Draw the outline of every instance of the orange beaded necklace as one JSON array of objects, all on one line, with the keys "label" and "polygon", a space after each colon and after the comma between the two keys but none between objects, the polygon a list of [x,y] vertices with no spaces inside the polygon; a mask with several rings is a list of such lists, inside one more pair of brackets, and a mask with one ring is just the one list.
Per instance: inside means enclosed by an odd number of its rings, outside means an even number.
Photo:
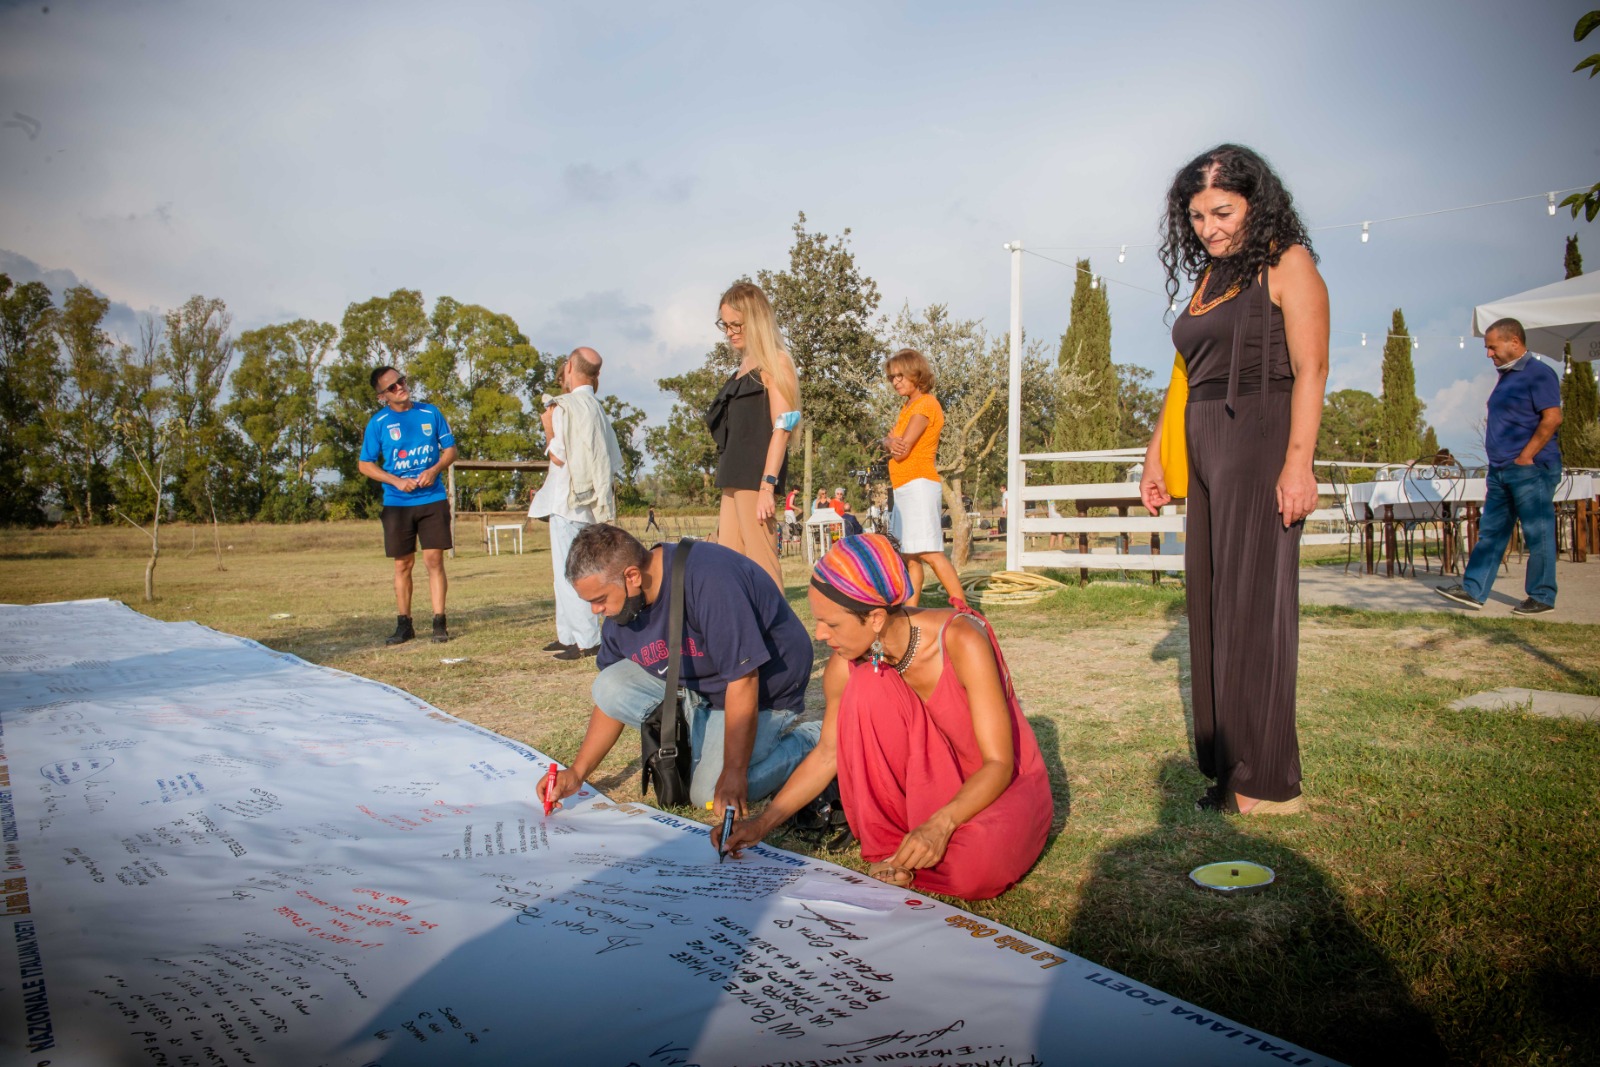
[{"label": "orange beaded necklace", "polygon": [[1204,303],[1202,299],[1212,268],[1208,266],[1191,298],[1189,306],[1189,313],[1194,317],[1202,316],[1214,308],[1238,295],[1242,288],[1241,282],[1235,281],[1222,295]]}]

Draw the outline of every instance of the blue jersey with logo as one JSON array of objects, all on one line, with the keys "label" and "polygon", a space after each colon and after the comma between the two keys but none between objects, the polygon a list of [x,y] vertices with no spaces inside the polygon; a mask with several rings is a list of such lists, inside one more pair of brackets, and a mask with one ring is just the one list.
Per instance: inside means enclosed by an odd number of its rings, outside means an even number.
[{"label": "blue jersey with logo", "polygon": [[[443,450],[454,445],[454,438],[438,408],[430,404],[413,402],[407,411],[397,412],[386,406],[373,415],[366,427],[360,461],[378,463],[384,470],[401,478],[414,477],[437,463]],[[417,506],[447,499],[445,479],[442,471],[432,486],[420,486],[408,493],[384,483],[383,496],[385,506]]]}]

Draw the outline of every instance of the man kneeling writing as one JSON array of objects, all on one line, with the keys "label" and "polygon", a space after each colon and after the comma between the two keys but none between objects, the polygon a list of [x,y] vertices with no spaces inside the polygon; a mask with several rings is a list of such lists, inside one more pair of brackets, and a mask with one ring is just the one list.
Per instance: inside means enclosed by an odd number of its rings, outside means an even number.
[{"label": "man kneeling writing", "polygon": [[[728,807],[745,816],[748,802],[770,797],[819,740],[820,723],[797,724],[814,659],[809,633],[767,573],[747,557],[716,544],[696,543],[686,559],[681,674],[694,763],[690,787],[690,802],[698,808],[713,802],[718,817]],[[606,523],[585,527],[572,542],[565,577],[594,613],[604,615],[591,719],[573,764],[557,774],[552,800],[572,795],[599,765],[628,726],[637,729],[664,699],[668,651],[670,545],[647,548],[625,531]]]}]

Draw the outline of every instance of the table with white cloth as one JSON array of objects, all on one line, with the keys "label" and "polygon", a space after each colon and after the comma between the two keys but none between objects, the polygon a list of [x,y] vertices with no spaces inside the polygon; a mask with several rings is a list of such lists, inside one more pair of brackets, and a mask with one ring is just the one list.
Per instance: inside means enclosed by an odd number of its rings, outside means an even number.
[{"label": "table with white cloth", "polygon": [[[1397,545],[1396,524],[1439,521],[1444,525],[1443,567],[1446,572],[1453,570],[1455,533],[1459,525],[1464,527],[1467,552],[1476,542],[1480,510],[1487,497],[1487,478],[1477,477],[1446,477],[1405,475],[1391,480],[1357,483],[1348,487],[1348,501],[1352,507],[1365,506],[1367,519],[1382,522],[1387,576],[1393,576]],[[1560,517],[1572,524],[1571,559],[1582,562],[1590,548],[1590,531],[1596,506],[1594,476],[1587,472],[1564,471],[1553,500],[1574,505]],[[1375,571],[1374,535],[1370,523],[1365,532],[1367,574]]]},{"label": "table with white cloth", "polygon": [[828,551],[844,534],[844,518],[829,507],[827,508],[814,510],[806,520],[805,529],[805,547],[807,564],[812,564]]}]

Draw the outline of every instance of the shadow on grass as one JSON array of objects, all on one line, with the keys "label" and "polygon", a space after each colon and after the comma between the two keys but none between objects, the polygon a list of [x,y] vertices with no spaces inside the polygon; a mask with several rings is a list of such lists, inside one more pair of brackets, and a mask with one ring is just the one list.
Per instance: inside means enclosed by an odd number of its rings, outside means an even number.
[{"label": "shadow on grass", "polygon": [[[1396,969],[1359,928],[1338,891],[1320,869],[1286,846],[1246,832],[1247,822],[1193,809],[1203,782],[1185,760],[1170,758],[1158,767],[1154,784],[1161,802],[1156,828],[1117,842],[1097,856],[1078,909],[1058,942],[1074,953],[1254,1028],[1351,1063],[1388,1062],[1438,1063],[1448,1059],[1429,1018],[1415,1006]],[[1276,882],[1258,896],[1232,897],[1199,889],[1186,878],[1189,871],[1205,863],[1237,859],[1257,862],[1275,870]]]},{"label": "shadow on grass", "polygon": [[1525,632],[1526,624],[1517,622],[1507,622],[1496,626],[1483,635],[1492,645],[1511,646],[1524,653],[1530,658],[1546,665],[1559,672],[1570,680],[1580,684],[1591,692],[1600,691],[1600,674],[1592,670],[1586,671],[1572,666],[1543,649],[1530,643]]},{"label": "shadow on grass", "polygon": [[[280,651],[286,651],[313,662],[322,662],[362,650],[388,650],[402,655],[421,647],[432,647],[429,637],[431,616],[425,606],[413,612],[417,636],[412,642],[390,648],[383,643],[394,627],[393,616],[385,614],[365,615],[359,618],[341,618],[324,626],[299,628],[279,634],[257,638],[261,643]],[[538,648],[533,640],[554,638],[554,600],[548,597],[532,597],[520,602],[479,605],[447,610],[452,642],[477,630],[512,627],[525,628],[532,648]]]},{"label": "shadow on grass", "polygon": [[1189,751],[1197,760],[1197,751],[1195,739],[1191,668],[1189,658],[1189,633],[1187,620],[1179,607],[1173,627],[1153,648],[1151,654],[1152,661],[1158,663],[1172,661],[1177,675],[1176,679],[1184,714]]},{"label": "shadow on grass", "polygon": [[1037,715],[1026,718],[1032,728],[1046,767],[1054,804],[1054,812],[1045,849],[1048,853],[1050,843],[1063,829],[1070,814],[1071,800],[1068,776],[1061,754],[1061,741],[1056,723],[1048,716]]}]

